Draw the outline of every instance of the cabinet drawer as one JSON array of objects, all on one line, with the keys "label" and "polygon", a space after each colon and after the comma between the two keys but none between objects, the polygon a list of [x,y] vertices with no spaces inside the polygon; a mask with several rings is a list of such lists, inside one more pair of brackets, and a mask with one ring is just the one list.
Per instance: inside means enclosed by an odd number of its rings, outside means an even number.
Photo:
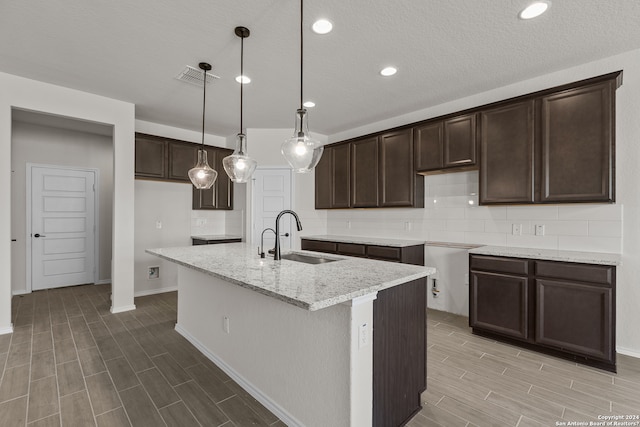
[{"label": "cabinet drawer", "polygon": [[565,279],[573,281],[587,282],[604,284],[612,286],[614,273],[614,267],[610,266],[603,266],[597,265],[544,261],[535,261],[535,270],[536,276],[542,276],[552,278]]},{"label": "cabinet drawer", "polygon": [[372,246],[368,246],[367,255],[371,258],[375,258],[380,259],[400,262],[401,258],[401,248],[392,247]]},{"label": "cabinet drawer", "polygon": [[321,241],[311,240],[302,239],[301,244],[301,249],[304,250],[315,251],[329,253],[336,253],[336,243],[334,242]]},{"label": "cabinet drawer", "polygon": [[507,258],[487,256],[483,256],[471,255],[470,268],[473,270],[484,270],[516,274],[525,275],[529,275],[529,264],[528,260],[512,258]]},{"label": "cabinet drawer", "polygon": [[342,243],[337,243],[337,249],[338,253],[346,255],[357,256],[365,257],[366,253],[366,246],[358,244]]}]

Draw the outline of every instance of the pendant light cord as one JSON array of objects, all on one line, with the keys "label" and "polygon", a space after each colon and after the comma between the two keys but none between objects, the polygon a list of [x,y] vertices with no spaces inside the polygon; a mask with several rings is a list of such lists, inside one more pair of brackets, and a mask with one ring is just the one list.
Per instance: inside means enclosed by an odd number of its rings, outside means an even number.
[{"label": "pendant light cord", "polygon": [[203,105],[202,126],[202,150],[204,150],[205,128],[205,118],[206,100],[207,70],[203,69]]},{"label": "pendant light cord", "polygon": [[241,65],[240,86],[241,90],[240,109],[240,132],[242,135],[243,131],[243,94],[244,78],[243,63],[244,53],[243,55],[244,36],[242,36],[241,39]]},{"label": "pendant light cord", "polygon": [[303,0],[301,0],[300,3],[300,109],[304,108],[303,107]]}]

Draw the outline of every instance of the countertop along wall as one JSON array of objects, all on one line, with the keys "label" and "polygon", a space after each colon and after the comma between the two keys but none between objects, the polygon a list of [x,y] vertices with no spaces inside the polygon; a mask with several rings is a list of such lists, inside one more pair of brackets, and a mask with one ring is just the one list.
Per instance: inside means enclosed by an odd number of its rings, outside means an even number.
[{"label": "countertop along wall", "polygon": [[[464,172],[425,177],[425,209],[328,210],[327,215],[327,233],[334,234],[423,239],[429,241],[439,241],[539,248],[622,253],[622,264],[617,271],[617,340],[619,352],[640,357],[640,338],[635,325],[640,324],[640,287],[635,283],[640,275],[640,194],[636,187],[640,179],[640,122],[636,118],[640,107],[640,50],[631,52],[549,74],[533,79],[503,86],[494,90],[329,136],[330,143],[445,114],[616,71],[623,69],[623,83],[616,93],[616,204],[570,204],[562,205],[477,207],[478,172]],[[438,267],[439,300],[430,299],[430,306],[465,314],[468,302],[459,299],[468,293],[467,278],[468,261],[465,250],[427,246],[427,265]],[[545,236],[534,235],[535,225],[545,225]],[[522,235],[512,235],[513,223],[522,224]],[[450,294],[451,301],[440,299],[444,292]]]}]

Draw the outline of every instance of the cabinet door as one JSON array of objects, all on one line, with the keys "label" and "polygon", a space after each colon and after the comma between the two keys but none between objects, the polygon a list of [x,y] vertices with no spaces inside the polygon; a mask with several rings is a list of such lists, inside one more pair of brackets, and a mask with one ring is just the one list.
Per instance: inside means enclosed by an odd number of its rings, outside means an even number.
[{"label": "cabinet door", "polygon": [[481,112],[480,117],[481,123],[480,146],[480,204],[507,203],[534,203],[534,101],[528,100]]},{"label": "cabinet door", "polygon": [[414,189],[416,174],[414,170],[413,151],[412,128],[383,134],[380,138],[379,147],[380,154],[379,159],[380,163],[379,190],[380,207],[413,206],[415,198]]},{"label": "cabinet door", "polygon": [[315,209],[327,209],[331,208],[331,204],[332,172],[332,152],[333,148],[330,146],[326,146],[319,162],[315,169]]},{"label": "cabinet door", "polygon": [[613,361],[614,349],[612,332],[613,318],[613,306],[612,289],[607,286],[588,285],[579,283],[556,280],[538,279],[536,283],[536,329],[535,340],[539,344],[608,361]]},{"label": "cabinet door", "polygon": [[135,176],[137,177],[162,179],[166,178],[168,166],[167,145],[166,140],[149,135],[140,134],[136,134],[135,139]]},{"label": "cabinet door", "polygon": [[171,180],[187,182],[190,182],[188,171],[196,165],[199,146],[194,144],[174,141],[169,141],[168,145],[169,165],[167,178]]},{"label": "cabinet door", "polygon": [[225,171],[222,163],[224,158],[232,154],[233,150],[229,149],[217,148],[215,150],[215,161],[211,160],[210,163],[212,168],[213,168],[219,173],[215,184],[216,190],[216,203],[217,209],[229,210],[233,210],[233,183]]},{"label": "cabinet door", "polygon": [[378,137],[373,137],[362,140],[351,142],[351,181],[352,195],[351,207],[378,207]]},{"label": "cabinet door", "polygon": [[615,90],[614,81],[607,81],[602,83],[568,90],[540,98],[541,120],[541,169],[540,202],[586,202],[591,201],[614,202],[614,122]]},{"label": "cabinet door", "polygon": [[444,120],[444,126],[443,147],[444,167],[454,167],[476,165],[476,113]]},{"label": "cabinet door", "polygon": [[527,277],[514,276],[505,274],[475,271],[471,270],[470,306],[470,327],[481,329],[524,340],[529,339],[528,316],[529,318],[528,303],[529,281]]},{"label": "cabinet door", "polygon": [[442,169],[444,164],[442,145],[443,147],[443,123],[439,121],[414,128],[415,160],[415,166],[417,171],[425,171]]},{"label": "cabinet door", "polygon": [[[192,186],[193,195],[192,198],[192,208],[195,210],[210,210],[217,209],[216,192],[218,180],[220,179],[220,173],[218,170],[218,177],[212,187],[207,190],[200,190]],[[215,169],[214,165],[216,161],[216,153],[213,148],[207,147],[207,153],[209,165]]]},{"label": "cabinet door", "polygon": [[349,143],[334,146],[332,152],[332,200],[331,207],[336,208],[346,208],[350,207],[351,198],[350,193],[350,169],[351,165],[350,156],[351,149]]}]

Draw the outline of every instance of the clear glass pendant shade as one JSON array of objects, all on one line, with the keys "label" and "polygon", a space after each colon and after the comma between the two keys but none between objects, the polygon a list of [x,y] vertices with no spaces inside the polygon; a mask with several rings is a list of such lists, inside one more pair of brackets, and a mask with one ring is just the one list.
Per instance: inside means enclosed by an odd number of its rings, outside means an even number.
[{"label": "clear glass pendant shade", "polygon": [[236,149],[233,154],[228,156],[223,159],[223,166],[227,174],[232,181],[236,183],[245,183],[249,181],[257,166],[257,161],[246,155],[246,145],[247,143],[245,134],[239,133],[236,138]]},{"label": "clear glass pendant shade", "polygon": [[190,179],[196,189],[208,189],[212,187],[218,175],[216,171],[209,166],[207,158],[207,151],[202,149],[198,151],[198,161],[195,167],[189,170],[188,173]]},{"label": "clear glass pendant shade", "polygon": [[294,134],[292,138],[286,140],[281,147],[281,152],[296,173],[306,173],[312,171],[319,162],[325,147],[318,141],[311,138],[308,128],[306,109],[298,109],[296,113],[296,124]]}]

